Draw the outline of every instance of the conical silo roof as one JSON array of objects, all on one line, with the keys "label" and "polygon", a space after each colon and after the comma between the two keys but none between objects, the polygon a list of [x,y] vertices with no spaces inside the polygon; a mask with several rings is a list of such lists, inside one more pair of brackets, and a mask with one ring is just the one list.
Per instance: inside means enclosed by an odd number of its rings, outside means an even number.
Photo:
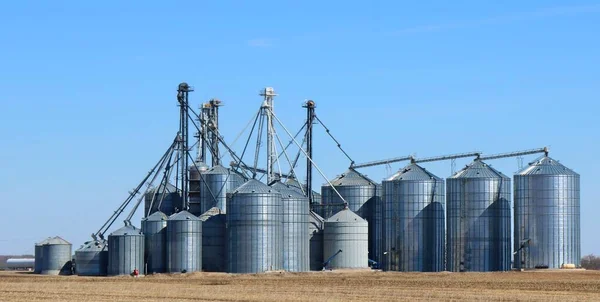
[{"label": "conical silo roof", "polygon": [[278,191],[255,179],[250,179],[245,183],[235,190],[234,194],[260,193],[279,193]]},{"label": "conical silo roof", "polygon": [[141,236],[143,235],[141,229],[139,229],[133,226],[125,226],[117,230],[110,234],[110,236]]},{"label": "conical silo roof", "polygon": [[[375,186],[376,184],[375,182],[364,175],[355,170],[351,168],[347,170],[347,171],[330,181],[332,185],[337,186],[353,186],[360,185],[371,186]],[[324,186],[330,186],[327,182]]]},{"label": "conical silo roof", "polygon": [[196,220],[200,220],[199,218],[190,213],[186,211],[182,211],[172,215],[169,217],[169,221],[177,221]]},{"label": "conical silo roof", "polygon": [[154,187],[149,190],[148,189],[148,193],[152,193],[150,194],[157,192],[157,190],[159,190],[158,193],[163,193],[163,189],[165,193],[176,193],[180,191],[173,185],[169,183],[168,182],[165,186],[161,185]]},{"label": "conical silo roof", "polygon": [[217,207],[213,207],[204,213],[199,216],[199,219],[203,221],[206,221],[212,217],[217,216],[222,214],[222,213],[221,209]]},{"label": "conical silo roof", "polygon": [[345,208],[340,211],[326,220],[325,221],[326,223],[335,222],[347,222],[345,223],[360,222],[367,223],[367,221],[363,219],[359,216],[347,208]]},{"label": "conical silo roof", "polygon": [[271,185],[272,188],[280,192],[283,198],[303,199],[307,198],[299,192],[299,191],[290,185],[287,185],[282,183],[278,181]]},{"label": "conical silo roof", "polygon": [[191,170],[196,169],[201,172],[203,172],[209,170],[210,168],[207,164],[202,161],[196,160],[194,163],[189,166],[190,171]]},{"label": "conical silo roof", "polygon": [[310,211],[309,214],[310,215],[309,220],[310,224],[309,227],[312,227],[318,229],[323,229],[323,225],[325,221],[326,220],[313,211]]},{"label": "conical silo roof", "polygon": [[47,239],[43,245],[71,245],[71,243],[58,236],[55,237]]},{"label": "conical silo roof", "polygon": [[479,160],[475,160],[464,168],[453,175],[453,176],[449,177],[450,179],[465,178],[508,178],[507,176],[495,169],[490,166],[484,162]]},{"label": "conical silo roof", "polygon": [[149,216],[145,218],[142,219],[145,221],[163,221],[168,220],[168,219],[167,215],[160,211],[156,211],[158,212],[155,212]]},{"label": "conical silo roof", "polygon": [[108,245],[107,241],[103,240],[98,240],[96,241],[89,241],[83,244],[77,251],[86,252],[88,252],[101,251],[106,249]]},{"label": "conical silo roof", "polygon": [[232,172],[228,169],[221,165],[217,165],[208,170],[205,174],[211,174],[226,175],[231,173]]},{"label": "conical silo roof", "polygon": [[433,174],[424,168],[416,164],[411,164],[401,169],[395,174],[387,179],[387,181],[397,181],[401,180],[408,181],[415,180],[413,181],[428,180],[442,180],[442,179]]},{"label": "conical silo roof", "polygon": [[523,169],[516,173],[516,175],[574,175],[579,176],[579,174],[561,164],[557,161],[549,157],[545,156],[529,164],[529,166]]},{"label": "conical silo roof", "polygon": [[40,246],[48,243],[52,238],[53,237],[49,237],[35,244],[36,246]]}]

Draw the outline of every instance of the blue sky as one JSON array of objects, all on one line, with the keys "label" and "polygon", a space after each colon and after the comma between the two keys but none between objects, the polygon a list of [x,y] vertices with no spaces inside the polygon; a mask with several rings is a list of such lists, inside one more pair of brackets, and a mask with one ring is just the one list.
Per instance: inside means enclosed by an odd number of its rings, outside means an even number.
[{"label": "blue sky", "polygon": [[[100,226],[161,155],[172,140],[178,121],[175,91],[178,83],[185,80],[196,88],[191,98],[195,105],[217,96],[223,103],[221,122],[226,141],[233,141],[261,103],[258,91],[268,85],[277,90],[276,111],[290,129],[298,129],[305,114],[300,104],[308,98],[317,101],[317,113],[357,162],[410,154],[429,156],[475,150],[491,153],[550,146],[552,156],[582,175],[582,253],[600,253],[600,242],[595,234],[599,228],[600,194],[596,188],[599,139],[597,118],[600,81],[600,1],[430,1],[417,4],[406,1],[177,1],[105,1],[102,5],[78,1],[15,1],[4,3],[0,13],[0,97],[2,112],[0,127],[2,168],[0,174],[3,221],[0,231],[0,253],[33,253],[33,242],[59,234],[78,247]],[[330,179],[345,170],[349,163],[320,129],[315,138],[315,159]],[[515,158],[489,162],[509,176],[518,169]],[[442,178],[450,175],[450,162],[423,165]],[[389,172],[383,167],[364,169],[370,177],[380,181]],[[456,161],[459,167],[470,161]]]}]

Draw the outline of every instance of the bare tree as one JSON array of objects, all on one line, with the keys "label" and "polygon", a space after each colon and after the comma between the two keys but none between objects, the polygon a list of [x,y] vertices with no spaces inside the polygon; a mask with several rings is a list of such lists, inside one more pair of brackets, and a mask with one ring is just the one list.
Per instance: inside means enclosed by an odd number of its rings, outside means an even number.
[{"label": "bare tree", "polygon": [[591,270],[600,270],[600,257],[594,256],[596,255],[590,254],[592,255],[587,255],[582,258],[581,262],[581,266],[586,269]]}]

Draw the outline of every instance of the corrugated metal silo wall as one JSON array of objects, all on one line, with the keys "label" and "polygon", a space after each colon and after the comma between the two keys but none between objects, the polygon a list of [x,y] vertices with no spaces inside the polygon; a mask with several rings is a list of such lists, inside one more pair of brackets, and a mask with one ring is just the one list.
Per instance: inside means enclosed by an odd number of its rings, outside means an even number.
[{"label": "corrugated metal silo wall", "polygon": [[338,269],[349,269],[368,268],[368,225],[365,221],[359,222],[335,222],[326,221],[324,229],[324,259],[327,260],[340,250],[343,252],[332,259],[327,268]]},{"label": "corrugated metal silo wall", "polygon": [[202,222],[199,220],[169,220],[167,226],[167,234],[166,238],[167,246],[167,266],[168,272],[174,273],[187,272],[198,272],[202,270]]},{"label": "corrugated metal silo wall", "polygon": [[108,248],[104,245],[99,246],[101,247],[96,248],[95,246],[85,247],[75,252],[76,272],[78,276],[106,276],[108,268]]},{"label": "corrugated metal silo wall", "polygon": [[226,238],[227,234],[226,223],[226,214],[219,214],[210,217],[202,222],[202,259],[203,271],[212,272],[226,272],[227,270],[226,264],[227,252],[226,246],[227,244]]},{"label": "corrugated metal silo wall", "polygon": [[573,264],[580,266],[581,257],[580,224],[580,175],[515,175],[515,189],[514,246],[516,252],[520,247],[520,242],[525,239],[531,240],[527,247],[515,255],[515,267],[522,268],[546,267],[553,269],[558,269],[564,264]]},{"label": "corrugated metal silo wall", "polygon": [[309,262],[309,234],[308,230],[309,226],[309,206],[307,198],[291,198],[284,196],[282,197],[283,207],[283,266],[283,270],[294,272],[303,272],[308,271],[310,267]]},{"label": "corrugated metal silo wall", "polygon": [[130,275],[136,269],[143,273],[144,261],[144,236],[140,234],[128,235],[108,236],[108,242],[109,246],[108,273],[109,276]]},{"label": "corrugated metal silo wall", "polygon": [[198,216],[202,214],[202,203],[201,184],[201,180],[204,176],[199,174],[202,174],[207,171],[199,171],[194,167],[190,167],[189,178],[190,176],[189,183],[189,209],[188,211],[194,215]]},{"label": "corrugated metal silo wall", "polygon": [[283,206],[280,193],[234,193],[229,201],[227,213],[228,237],[228,273],[255,273],[280,270],[283,268]]},{"label": "corrugated metal silo wall", "polygon": [[141,223],[141,227],[145,238],[145,254],[146,274],[163,273],[167,271],[166,246],[167,242],[166,237],[167,220],[143,220]]},{"label": "corrugated metal silo wall", "polygon": [[43,254],[41,272],[41,274],[46,275],[71,275],[72,246],[69,244],[46,244],[42,246]]},{"label": "corrugated metal silo wall", "polygon": [[323,268],[323,261],[324,263],[323,254],[323,225],[324,221],[311,216],[310,218],[309,231],[310,253],[310,271],[321,271]]},{"label": "corrugated metal silo wall", "polygon": [[389,271],[420,272],[436,272],[443,271],[445,267],[445,235],[444,180],[431,180],[399,180],[383,182],[384,190],[383,205],[384,219],[383,228],[384,232],[381,253],[386,252],[385,256],[381,254],[382,269]]},{"label": "corrugated metal silo wall", "polygon": [[34,255],[35,259],[34,268],[34,273],[38,274],[41,273],[42,267],[43,255],[42,257],[43,252],[43,248],[42,245],[36,244],[34,248]]},{"label": "corrugated metal silo wall", "polygon": [[382,199],[383,195],[382,185],[376,185],[376,195],[373,199],[368,202],[370,207],[370,214],[367,220],[369,223],[369,259],[373,260],[380,263],[382,259],[381,257],[383,252],[383,206]]},{"label": "corrugated metal silo wall", "polygon": [[[175,209],[177,208],[181,209],[182,205],[182,201],[181,196],[177,193],[165,193],[163,198],[163,193],[149,193],[145,195],[145,203],[144,216],[148,216],[158,211],[160,206],[160,211],[169,216],[175,213]],[[153,203],[152,201],[152,196],[155,195]],[[148,212],[151,206],[152,204],[152,209]],[[162,198],[162,203],[160,202]]]},{"label": "corrugated metal silo wall", "polygon": [[201,187],[201,214],[191,213],[198,216],[215,207],[219,208],[225,215],[227,208],[227,193],[231,193],[243,183],[242,177],[234,173],[224,174],[212,174],[211,172],[204,174],[205,185]]},{"label": "corrugated metal silo wall", "polygon": [[447,270],[455,272],[462,271],[508,271],[511,267],[511,208],[510,199],[511,191],[509,178],[447,178],[447,185]]}]

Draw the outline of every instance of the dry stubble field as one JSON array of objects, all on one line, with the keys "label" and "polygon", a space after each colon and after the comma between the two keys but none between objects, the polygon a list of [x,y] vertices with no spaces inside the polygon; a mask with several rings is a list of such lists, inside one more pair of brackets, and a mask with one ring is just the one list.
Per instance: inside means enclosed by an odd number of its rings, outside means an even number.
[{"label": "dry stubble field", "polygon": [[338,271],[299,274],[287,273],[274,273],[254,275],[235,275],[204,273],[181,275],[160,275],[136,278],[125,277],[109,278],[60,277],[40,276],[27,273],[0,272],[0,301],[277,301],[394,301],[403,300],[414,301],[423,300],[538,301],[600,301],[600,272],[587,271],[483,273],[387,273],[372,271]]}]

